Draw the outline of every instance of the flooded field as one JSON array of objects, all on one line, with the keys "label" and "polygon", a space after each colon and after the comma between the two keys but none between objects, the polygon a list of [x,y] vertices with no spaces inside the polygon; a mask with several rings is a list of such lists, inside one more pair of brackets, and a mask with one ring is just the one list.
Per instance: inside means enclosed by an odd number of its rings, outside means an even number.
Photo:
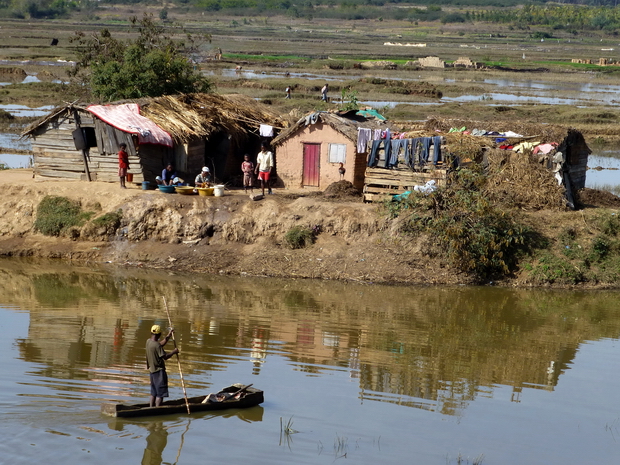
[{"label": "flooded field", "polygon": [[[450,464],[466,463],[513,464],[549,464],[614,463],[620,452],[620,412],[617,399],[620,322],[617,291],[584,292],[500,289],[490,287],[428,288],[373,286],[317,281],[277,280],[180,274],[92,266],[88,269],[37,262],[6,260],[0,262],[0,311],[4,332],[0,345],[5,356],[5,372],[0,382],[0,411],[6,463],[25,464],[51,455],[61,463],[176,463],[329,464],[346,459],[355,464],[399,463]],[[139,402],[149,398],[148,378],[144,365],[144,345],[153,323],[169,326],[161,296],[166,296],[181,351],[180,360],[189,396],[205,394],[235,382],[250,384],[265,391],[265,403],[253,409],[129,420],[101,416],[98,408],[102,402]],[[172,398],[183,397],[177,365],[173,358],[168,361]]]}]

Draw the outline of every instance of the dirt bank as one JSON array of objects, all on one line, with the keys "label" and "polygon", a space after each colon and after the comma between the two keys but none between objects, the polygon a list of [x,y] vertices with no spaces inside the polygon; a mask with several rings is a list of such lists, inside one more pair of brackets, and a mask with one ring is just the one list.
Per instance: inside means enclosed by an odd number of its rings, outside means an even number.
[{"label": "dirt bank", "polygon": [[[0,256],[28,256],[88,262],[106,262],[118,265],[225,274],[348,280],[380,283],[429,284],[473,284],[473,278],[452,268],[445,260],[427,255],[424,239],[400,235],[398,220],[388,220],[377,205],[362,203],[359,197],[345,196],[330,198],[318,192],[279,190],[262,200],[254,201],[241,191],[227,191],[224,197],[189,196],[141,190],[137,184],[122,190],[117,184],[73,181],[41,181],[33,178],[30,170],[7,170],[0,176],[0,188],[4,191],[0,199]],[[556,237],[569,227],[572,235],[586,239],[596,236],[591,226],[602,212],[617,211],[620,198],[589,189],[585,196],[586,209],[579,211],[543,211],[524,213],[525,221],[563,249]],[[91,220],[79,227],[73,227],[62,237],[50,237],[34,231],[34,223],[39,203],[47,195],[63,196],[78,201],[84,211],[92,212]],[[315,243],[302,249],[291,249],[285,239],[286,233],[297,225],[317,231]],[[528,286],[562,284],[555,278],[543,282],[532,280],[532,273],[523,269],[500,284]],[[120,209],[122,213],[120,228],[96,226],[95,218]],[[610,287],[614,283],[583,280],[582,287]],[[529,263],[535,267],[544,261],[531,256]]]},{"label": "dirt bank", "polygon": [[[137,185],[123,191],[117,184],[73,181],[37,181],[27,169],[3,171],[0,186],[5,191],[0,198],[0,256],[29,256],[64,259],[211,273],[352,280],[371,282],[415,283],[423,284],[468,283],[470,279],[453,271],[443,263],[425,256],[414,241],[402,241],[392,231],[395,226],[383,218],[376,205],[365,204],[355,197],[328,199],[321,195],[280,190],[262,200],[254,201],[240,191],[227,191],[224,197],[187,196],[141,190]],[[33,231],[38,203],[47,195],[63,196],[79,201],[84,211],[93,211],[95,215],[122,210],[123,216],[120,232],[109,238],[105,229],[86,225],[67,237],[49,237]],[[293,250],[284,242],[284,235],[294,226],[310,227],[318,231],[315,243],[306,248]]]}]

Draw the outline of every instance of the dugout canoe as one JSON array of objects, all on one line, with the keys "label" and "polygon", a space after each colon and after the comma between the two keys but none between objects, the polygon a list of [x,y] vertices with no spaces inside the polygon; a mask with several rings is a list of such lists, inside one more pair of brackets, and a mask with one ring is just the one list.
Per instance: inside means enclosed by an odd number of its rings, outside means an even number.
[{"label": "dugout canoe", "polygon": [[[211,394],[195,397],[188,398],[189,408],[191,413],[197,412],[222,410],[236,408],[247,408],[259,405],[264,401],[263,391],[252,387],[239,384],[234,384],[223,389],[216,394]],[[159,407],[150,407],[148,403],[136,404],[123,404],[105,403],[101,405],[101,413],[114,417],[134,417],[164,415],[182,413],[187,413],[185,398],[165,401]],[[210,401],[204,402],[207,397],[210,397]],[[224,400],[217,400],[218,397]]]}]

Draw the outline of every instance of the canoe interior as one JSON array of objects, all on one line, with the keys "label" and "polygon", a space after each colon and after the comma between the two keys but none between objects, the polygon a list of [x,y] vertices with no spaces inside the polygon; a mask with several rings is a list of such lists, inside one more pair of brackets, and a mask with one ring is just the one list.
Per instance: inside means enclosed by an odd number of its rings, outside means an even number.
[{"label": "canoe interior", "polygon": [[[134,404],[116,404],[110,403],[102,404],[101,411],[104,414],[116,417],[128,417],[145,416],[162,415],[178,413],[187,413],[185,398],[164,401],[160,407],[150,407],[148,403]],[[187,398],[190,406],[190,412],[221,410],[233,408],[246,408],[258,405],[264,401],[263,391],[252,387],[246,389],[246,395],[240,399],[232,399],[222,402],[202,404],[207,395]],[[218,391],[218,393],[231,392],[236,392],[245,385],[235,384]]]}]

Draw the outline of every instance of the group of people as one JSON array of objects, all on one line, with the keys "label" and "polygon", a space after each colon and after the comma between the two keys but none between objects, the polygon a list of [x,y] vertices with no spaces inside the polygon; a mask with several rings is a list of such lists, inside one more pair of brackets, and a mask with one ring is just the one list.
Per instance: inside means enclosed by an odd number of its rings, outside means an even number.
[{"label": "group of people", "polygon": [[[321,99],[322,101],[327,102],[328,100],[328,96],[329,86],[327,82],[321,89]],[[285,90],[285,99],[290,99],[292,90],[291,86],[287,86]]]},{"label": "group of people", "polygon": [[[244,160],[241,166],[243,177],[243,184],[246,194],[249,188],[253,194],[255,175],[259,181],[264,196],[266,187],[268,194],[272,194],[271,183],[271,174],[274,167],[274,161],[272,152],[268,148],[268,143],[261,143],[261,151],[257,154],[256,165],[251,160],[248,154],[244,155]],[[156,184],[166,186],[182,186],[187,184],[178,176],[172,162],[168,162],[161,175],[156,177]],[[123,142],[119,147],[118,158],[119,156],[119,174],[121,188],[126,188],[125,183],[129,166],[129,157],[127,151],[127,145]],[[213,180],[209,167],[203,166],[200,173],[195,178],[194,187],[211,187]]]},{"label": "group of people", "polygon": [[257,158],[256,165],[250,161],[250,157],[247,153],[244,157],[244,160],[241,166],[241,169],[243,173],[243,184],[246,194],[249,188],[252,193],[255,181],[254,176],[257,176],[261,186],[262,191],[262,195],[265,195],[265,188],[267,188],[268,194],[272,194],[271,183],[271,175],[274,165],[273,156],[272,152],[268,150],[268,145],[265,143],[261,143],[261,151],[258,153]]}]

